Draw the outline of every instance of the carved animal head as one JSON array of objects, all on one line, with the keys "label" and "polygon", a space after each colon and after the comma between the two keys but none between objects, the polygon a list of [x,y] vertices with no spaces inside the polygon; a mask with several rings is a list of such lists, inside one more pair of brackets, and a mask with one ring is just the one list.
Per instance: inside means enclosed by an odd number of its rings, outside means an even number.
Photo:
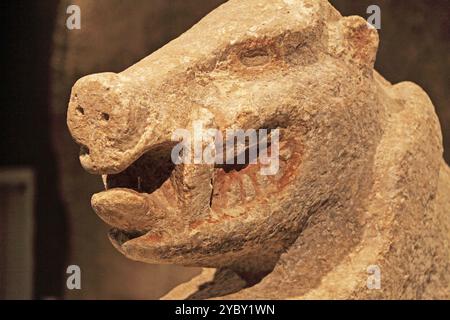
[{"label": "carved animal head", "polygon": [[[129,258],[152,263],[167,263],[194,266],[231,267],[243,273],[255,270],[266,272],[272,268],[281,253],[287,249],[300,234],[311,217],[325,208],[345,204],[351,209],[364,188],[365,176],[381,130],[375,116],[378,110],[373,80],[373,68],[378,42],[377,32],[360,17],[342,17],[327,1],[307,0],[231,0],[215,10],[184,34],[121,73],[105,73],[86,76],[74,84],[68,110],[68,126],[73,137],[82,147],[81,164],[90,173],[102,175],[106,190],[92,196],[92,205],[97,214],[113,228],[109,236],[115,247]],[[267,176],[260,174],[260,164],[242,165],[175,164],[171,161],[172,133],[179,128],[192,129],[194,121],[200,121],[204,127],[224,131],[231,128],[250,129],[280,129],[280,153],[278,174]]]}]

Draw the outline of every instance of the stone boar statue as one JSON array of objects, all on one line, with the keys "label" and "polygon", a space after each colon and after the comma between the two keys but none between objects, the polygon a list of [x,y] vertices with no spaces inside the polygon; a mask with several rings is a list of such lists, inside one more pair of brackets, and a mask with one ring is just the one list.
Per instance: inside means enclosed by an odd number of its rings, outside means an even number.
[{"label": "stone boar statue", "polygon": [[[392,85],[373,69],[379,40],[377,31],[359,16],[343,17],[325,0],[230,0],[212,12],[184,34],[121,73],[102,73],[82,77],[73,87],[68,110],[67,123],[73,138],[81,147],[80,162],[88,172],[102,176],[106,190],[92,196],[92,208],[112,228],[109,235],[112,244],[128,258],[149,263],[205,267],[201,274],[167,294],[166,299],[413,299],[450,298],[450,170],[444,162],[441,131],[432,102],[420,87],[408,81]],[[230,129],[279,131],[277,174],[260,174],[261,164],[174,163],[171,154],[175,144],[173,134],[177,129],[194,130],[194,123],[222,132]]]}]

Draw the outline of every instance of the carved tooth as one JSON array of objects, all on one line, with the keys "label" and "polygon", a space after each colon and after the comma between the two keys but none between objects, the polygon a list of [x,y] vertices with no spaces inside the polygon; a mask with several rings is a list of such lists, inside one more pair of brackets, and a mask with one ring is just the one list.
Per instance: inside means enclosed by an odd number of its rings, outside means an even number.
[{"label": "carved tooth", "polygon": [[102,181],[105,189],[106,190],[108,189],[108,185],[107,180],[108,176],[105,174],[104,174],[100,177],[102,177]]}]

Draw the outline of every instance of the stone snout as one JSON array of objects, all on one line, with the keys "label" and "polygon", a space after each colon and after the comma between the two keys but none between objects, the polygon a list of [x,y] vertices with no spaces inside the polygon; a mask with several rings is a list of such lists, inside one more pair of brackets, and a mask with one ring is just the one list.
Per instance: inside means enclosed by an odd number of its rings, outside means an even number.
[{"label": "stone snout", "polygon": [[[143,133],[143,126],[138,124],[138,120],[146,117],[146,110],[132,99],[132,86],[119,80],[119,76],[113,73],[105,73],[87,76],[77,81],[73,88],[68,110],[67,123],[72,136],[81,147],[80,161],[84,168],[91,173],[101,173],[119,171],[123,168],[123,154],[129,152],[139,141]],[[129,87],[124,91],[125,86]]]},{"label": "stone snout", "polygon": [[111,174],[121,172],[148,150],[155,146],[170,142],[170,134],[171,128],[164,127],[158,120],[164,117],[160,108],[156,107],[155,100],[149,90],[139,83],[120,74],[110,73],[103,73],[86,76],[77,81],[72,90],[68,111],[67,120],[68,127],[72,136],[81,147],[80,162],[87,171],[94,174]]}]

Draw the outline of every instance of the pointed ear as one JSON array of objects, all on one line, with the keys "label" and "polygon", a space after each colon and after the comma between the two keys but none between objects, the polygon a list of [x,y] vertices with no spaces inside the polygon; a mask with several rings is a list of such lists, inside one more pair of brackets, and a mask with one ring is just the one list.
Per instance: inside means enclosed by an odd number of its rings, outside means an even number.
[{"label": "pointed ear", "polygon": [[336,41],[336,43],[332,45],[332,49],[337,56],[346,60],[349,61],[372,68],[374,67],[379,42],[379,38],[377,30],[365,20],[358,16],[351,16],[340,19],[334,30],[335,38],[331,41]]}]

